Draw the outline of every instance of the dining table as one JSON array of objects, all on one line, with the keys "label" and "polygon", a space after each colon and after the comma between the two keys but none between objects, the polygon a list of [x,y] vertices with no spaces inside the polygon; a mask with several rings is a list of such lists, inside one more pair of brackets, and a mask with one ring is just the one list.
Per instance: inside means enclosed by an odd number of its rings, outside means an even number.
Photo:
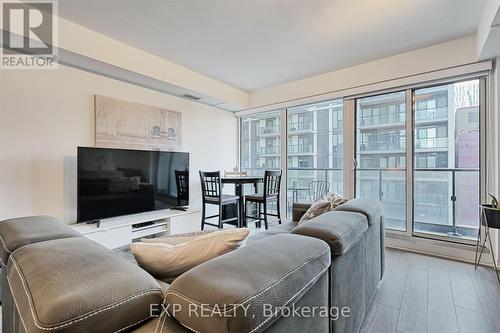
[{"label": "dining table", "polygon": [[221,182],[223,186],[226,184],[235,184],[235,195],[239,197],[239,219],[240,217],[239,225],[242,226],[247,227],[245,222],[246,220],[244,216],[245,213],[244,208],[244,195],[245,197],[244,189],[244,185],[249,184],[253,184],[254,188],[254,193],[257,193],[258,189],[258,184],[264,181],[263,177],[253,176],[228,176],[224,177],[221,177]]}]

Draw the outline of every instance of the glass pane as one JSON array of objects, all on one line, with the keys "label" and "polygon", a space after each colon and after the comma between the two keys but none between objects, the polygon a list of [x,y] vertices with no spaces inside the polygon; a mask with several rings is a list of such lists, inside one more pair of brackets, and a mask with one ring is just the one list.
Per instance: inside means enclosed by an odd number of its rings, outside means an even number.
[{"label": "glass pane", "polygon": [[[241,121],[241,171],[247,171],[248,176],[257,176],[264,177],[264,170],[275,170],[281,168],[280,153],[280,146],[281,142],[280,137],[281,128],[280,123],[280,111],[273,111],[255,115],[243,117]],[[277,201],[272,201],[269,206],[269,211],[276,214],[277,210]],[[245,190],[245,193],[253,193],[254,189],[249,184]],[[248,214],[253,215],[257,212],[250,204]],[[262,193],[263,189],[263,184],[259,184],[258,192]]]},{"label": "glass pane", "polygon": [[343,149],[343,100],[339,99],[288,109],[287,113],[287,157],[288,161],[287,180],[287,215],[291,216],[291,207],[294,202],[311,202],[326,191],[334,191],[342,194],[343,186],[342,179]]},{"label": "glass pane", "polygon": [[356,171],[356,196],[360,198],[378,199],[383,201],[385,209],[385,222],[387,228],[406,231],[406,157],[406,133],[405,92],[387,94],[359,99],[356,102],[356,157],[358,164]]},{"label": "glass pane", "polygon": [[252,116],[243,117],[241,121],[241,170],[247,171],[248,175],[257,176],[263,176],[266,169],[280,169],[280,111],[271,112]]},{"label": "glass pane", "polygon": [[479,129],[479,80],[469,81],[415,90],[415,136],[414,151],[415,161],[414,184],[414,231],[460,238],[473,239],[477,238],[479,221]]}]

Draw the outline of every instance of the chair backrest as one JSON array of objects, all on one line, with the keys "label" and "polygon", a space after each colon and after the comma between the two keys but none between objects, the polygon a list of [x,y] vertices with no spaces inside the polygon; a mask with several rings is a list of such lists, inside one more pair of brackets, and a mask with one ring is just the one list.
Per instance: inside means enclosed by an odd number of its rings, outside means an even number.
[{"label": "chair backrest", "polygon": [[322,196],[328,193],[330,184],[326,181],[314,181],[309,184],[308,189],[309,187],[309,194],[311,202],[313,202],[320,198]]},{"label": "chair backrest", "polygon": [[247,171],[224,171],[224,177],[246,177],[247,175]]},{"label": "chair backrest", "polygon": [[281,170],[277,171],[266,170],[265,172],[264,181],[264,196],[266,197],[279,195],[281,179],[282,172]]},{"label": "chair backrest", "polygon": [[189,171],[175,170],[176,185],[177,193],[177,198],[180,199],[184,199],[188,198],[189,194]]},{"label": "chair backrest", "polygon": [[202,198],[211,197],[220,197],[221,193],[221,179],[219,171],[213,172],[207,172],[199,171],[202,190]]}]

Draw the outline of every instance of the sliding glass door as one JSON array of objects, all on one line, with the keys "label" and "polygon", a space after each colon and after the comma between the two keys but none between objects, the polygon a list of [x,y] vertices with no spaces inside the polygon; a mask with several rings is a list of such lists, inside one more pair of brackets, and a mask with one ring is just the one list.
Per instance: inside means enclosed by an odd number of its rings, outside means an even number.
[{"label": "sliding glass door", "polygon": [[[355,185],[356,197],[378,199],[384,203],[386,227],[422,237],[456,240],[471,240],[477,238],[479,223],[480,181],[480,78],[467,81],[457,82],[355,99],[356,120]],[[410,135],[413,140],[405,140]]]},{"label": "sliding glass door", "polygon": [[455,83],[414,90],[414,116],[414,181],[413,186],[414,206],[413,233],[435,235],[455,238],[476,239],[478,234],[479,218],[480,182],[479,168],[480,162],[480,138],[479,79]]},{"label": "sliding glass door", "polygon": [[[384,205],[384,220],[387,228],[405,235],[468,243],[478,237],[480,196],[485,195],[483,187],[485,182],[480,173],[480,166],[486,163],[481,158],[481,133],[485,100],[484,88],[487,82],[484,77],[458,81],[442,81],[438,84],[409,87],[383,94],[330,100],[241,118],[241,169],[252,175],[263,175],[263,170],[283,168],[286,181],[282,195],[287,198],[280,208],[290,217],[293,202],[315,201],[318,192],[331,191],[351,196],[381,200]],[[353,166],[348,167],[352,158]]]},{"label": "sliding glass door", "polygon": [[326,191],[343,192],[343,176],[342,172],[343,156],[343,100],[339,99],[287,109],[287,213],[290,217],[293,202],[308,202],[313,201]]},{"label": "sliding glass door", "polygon": [[406,122],[405,91],[357,99],[356,103],[356,170],[355,174],[356,196],[361,198],[378,199],[384,203],[385,211],[385,221],[387,228],[405,231],[406,227]]}]

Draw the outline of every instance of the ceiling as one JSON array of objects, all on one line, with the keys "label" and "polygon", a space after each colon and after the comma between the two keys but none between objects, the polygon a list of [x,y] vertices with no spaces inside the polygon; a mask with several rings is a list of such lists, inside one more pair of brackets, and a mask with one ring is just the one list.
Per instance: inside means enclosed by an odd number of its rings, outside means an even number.
[{"label": "ceiling", "polygon": [[88,28],[246,91],[253,91],[354,65],[469,35],[474,34],[478,25],[485,0],[253,0],[65,0],[59,2],[59,16]]}]

